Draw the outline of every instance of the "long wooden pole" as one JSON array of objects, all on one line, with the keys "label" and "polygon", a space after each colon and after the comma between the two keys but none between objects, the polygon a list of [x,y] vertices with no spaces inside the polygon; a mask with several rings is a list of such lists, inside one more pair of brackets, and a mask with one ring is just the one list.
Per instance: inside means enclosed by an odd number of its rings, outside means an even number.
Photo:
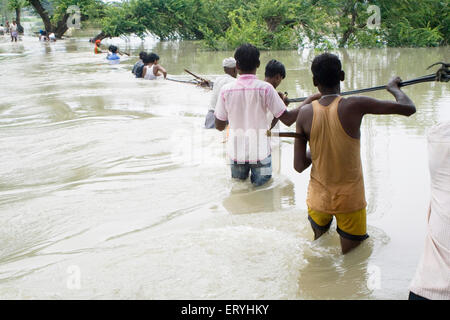
[{"label": "long wooden pole", "polygon": [[[411,85],[424,82],[432,82],[437,80],[437,78],[436,74],[432,74],[406,81],[400,82],[398,87],[402,87]],[[362,89],[343,92],[340,93],[341,96],[357,94],[367,92],[382,90],[387,88],[386,84],[381,86],[379,86]],[[304,97],[300,98],[288,99],[289,102],[301,102],[307,99],[307,97]]]}]

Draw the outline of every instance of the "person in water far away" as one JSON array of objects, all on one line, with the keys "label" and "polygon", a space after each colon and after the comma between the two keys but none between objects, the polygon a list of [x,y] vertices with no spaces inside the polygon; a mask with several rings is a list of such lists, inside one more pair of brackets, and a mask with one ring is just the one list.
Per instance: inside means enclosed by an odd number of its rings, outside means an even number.
[{"label": "person in water far away", "polygon": [[143,70],[142,77],[147,80],[154,80],[158,78],[156,77],[163,75],[165,80],[166,76],[167,78],[167,73],[165,69],[161,66],[158,64],[159,60],[160,59],[158,55],[154,53],[145,56],[143,61],[145,66],[144,66]]},{"label": "person in water far away", "polygon": [[[400,90],[399,84],[402,80],[398,77],[392,77],[387,86],[387,90],[395,97],[396,101],[383,101],[368,97],[356,96],[346,98],[340,97],[340,81],[344,81],[345,75],[338,56],[325,52],[314,59],[311,68],[313,75],[313,83],[318,88],[322,95],[320,99],[304,106],[298,114],[296,130],[301,137],[295,138],[294,153],[294,169],[301,173],[312,164],[311,173],[307,196],[308,216],[316,239],[323,235],[329,229],[334,215],[337,222],[337,231],[340,236],[341,247],[343,255],[361,244],[368,236],[366,232],[366,201],[360,153],[360,128],[363,116],[367,114],[376,114],[380,115],[395,114],[409,116],[415,113],[416,109],[414,104],[408,96]],[[306,149],[309,140],[310,150]]]},{"label": "person in water far away", "polygon": [[251,181],[254,186],[261,186],[270,180],[272,173],[271,153],[270,142],[267,132],[268,127],[267,116],[268,111],[288,126],[292,125],[296,120],[299,109],[288,111],[284,103],[272,85],[256,78],[256,72],[260,64],[260,52],[256,47],[250,44],[244,44],[237,49],[234,56],[236,60],[236,66],[240,76],[237,80],[223,86],[220,92],[215,111],[215,125],[217,130],[223,131],[229,122],[228,154],[231,160],[231,174],[233,179],[246,180],[251,172]]},{"label": "person in water far away", "polygon": [[13,20],[13,21],[9,28],[10,28],[11,42],[17,42],[18,38],[18,27],[15,20]]},{"label": "person in water far away", "polygon": [[118,49],[116,46],[112,45],[109,46],[109,51],[110,51],[107,55],[106,59],[112,61],[120,61],[120,57],[117,55]]},{"label": "person in water far away", "polygon": [[225,74],[220,76],[216,78],[214,82],[212,96],[210,101],[209,110],[206,116],[205,123],[205,128],[210,129],[215,128],[215,120],[214,113],[215,109],[218,99],[221,88],[226,84],[232,82],[236,81],[237,73],[236,64],[236,60],[232,57],[228,57],[230,58],[225,58],[222,62],[223,69]]},{"label": "person in water far away", "polygon": [[94,51],[95,54],[99,54],[102,53],[101,48],[100,50],[101,40],[97,39],[95,42],[95,46]]}]

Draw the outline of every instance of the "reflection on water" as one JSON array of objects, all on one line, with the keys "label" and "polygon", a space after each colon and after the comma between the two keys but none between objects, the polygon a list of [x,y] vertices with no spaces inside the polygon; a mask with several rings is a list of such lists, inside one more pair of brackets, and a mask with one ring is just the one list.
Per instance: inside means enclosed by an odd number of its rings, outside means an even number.
[{"label": "reflection on water", "polygon": [[[40,43],[34,38],[25,37],[21,42],[13,44],[0,37],[0,152],[2,159],[0,172],[0,298],[104,298],[285,299],[404,299],[421,252],[424,234],[424,220],[429,194],[425,134],[435,122],[450,118],[449,85],[437,83],[420,84],[405,89],[417,105],[417,114],[409,118],[393,116],[366,116],[362,126],[362,156],[368,204],[369,241],[344,257],[340,254],[339,238],[334,229],[315,242],[307,220],[305,199],[309,172],[298,174],[293,169],[293,141],[285,138],[274,154],[274,177],[268,185],[256,189],[248,182],[232,182],[226,160],[222,133],[202,128],[211,92],[194,86],[166,81],[146,81],[134,78],[130,71],[140,50],[155,51],[172,78],[191,79],[183,72],[185,68],[213,80],[222,72],[221,61],[234,53],[204,51],[196,42],[158,42],[154,40],[124,42],[119,39],[106,40],[135,55],[123,56],[119,65],[107,65],[104,55],[95,55],[87,38],[74,38],[54,43]],[[445,59],[449,48],[415,49],[339,50],[346,75],[345,90],[384,84],[396,73],[406,80],[427,74],[426,66]],[[293,98],[315,93],[309,69],[315,51],[262,51],[261,65],[274,58],[286,64],[287,76],[279,88]],[[81,288],[75,291],[67,286],[68,272],[74,265],[81,271]],[[391,99],[387,92],[376,92],[369,95],[382,99]],[[265,68],[260,68],[257,76],[262,77]]]}]

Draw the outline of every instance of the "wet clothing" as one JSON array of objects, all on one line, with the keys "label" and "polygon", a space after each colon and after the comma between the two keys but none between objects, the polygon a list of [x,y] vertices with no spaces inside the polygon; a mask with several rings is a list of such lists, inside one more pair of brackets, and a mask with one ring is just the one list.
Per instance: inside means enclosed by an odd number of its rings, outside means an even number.
[{"label": "wet clothing", "polygon": [[17,29],[17,25],[12,24],[10,25],[10,29],[11,37],[12,37],[17,39],[18,33]]},{"label": "wet clothing", "polygon": [[111,53],[110,55],[109,53],[106,59],[111,60],[120,60],[120,57],[115,53]]},{"label": "wet clothing", "polygon": [[313,111],[313,117],[310,136],[310,143],[312,165],[310,181],[308,189],[307,202],[308,207],[315,211],[324,213],[333,214],[355,212],[364,209],[366,205],[364,184],[360,153],[360,140],[349,136],[343,128],[338,115],[338,107],[341,97],[337,97],[329,106],[323,106],[317,101],[312,101]]},{"label": "wet clothing", "polygon": [[433,300],[450,300],[450,121],[433,127],[429,132],[428,139],[429,166],[431,185],[431,195],[430,208],[427,218],[427,227],[424,250],[415,274],[410,286],[410,291],[419,296]]},{"label": "wet clothing", "polygon": [[147,68],[146,73],[144,79],[149,80],[153,80],[157,79],[157,76],[154,75],[154,70],[153,70],[155,65],[153,64],[150,66],[146,66],[143,68]]},{"label": "wet clothing", "polygon": [[238,162],[230,161],[232,178],[242,180],[246,180],[250,174],[251,183],[255,186],[260,186],[264,184],[270,180],[272,173],[272,168],[271,155],[261,161],[259,161],[255,164],[246,163],[242,164],[236,163]]},{"label": "wet clothing", "polygon": [[319,230],[323,231],[327,231],[330,227],[334,216],[337,222],[337,233],[344,238],[355,241],[362,241],[368,238],[366,231],[366,208],[362,209],[355,212],[348,213],[344,213],[332,214],[319,212],[308,208],[308,218],[313,227]]},{"label": "wet clothing", "polygon": [[245,74],[240,76],[237,80],[223,86],[220,92],[215,111],[215,117],[222,121],[229,121],[230,130],[227,146],[230,159],[242,164],[247,163],[253,164],[263,160],[271,155],[270,139],[267,135],[268,124],[267,123],[267,112],[270,111],[275,117],[279,118],[286,110],[286,106],[272,85],[266,82],[257,79],[255,74]]},{"label": "wet clothing", "polygon": [[133,66],[132,73],[136,75],[134,76],[137,78],[142,78],[143,70],[144,66],[144,62],[143,64],[142,60],[140,60]]},{"label": "wet clothing", "polygon": [[208,129],[214,129],[215,127],[215,121],[214,110],[209,110],[206,116],[205,121],[205,128]]},{"label": "wet clothing", "polygon": [[228,74],[224,74],[226,75],[219,76],[214,82],[213,90],[211,99],[210,101],[208,113],[207,113],[205,121],[205,128],[210,129],[216,128],[215,127],[215,120],[214,113],[218,98],[222,87],[226,84],[236,81],[236,78],[233,77]]}]

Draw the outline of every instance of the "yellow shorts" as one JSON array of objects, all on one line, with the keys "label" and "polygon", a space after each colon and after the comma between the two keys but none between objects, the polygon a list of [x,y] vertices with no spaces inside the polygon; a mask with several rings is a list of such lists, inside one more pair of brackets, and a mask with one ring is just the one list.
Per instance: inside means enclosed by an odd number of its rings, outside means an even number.
[{"label": "yellow shorts", "polygon": [[344,238],[351,240],[358,241],[362,241],[368,238],[366,231],[366,210],[365,208],[355,212],[347,213],[331,214],[319,212],[308,208],[308,218],[313,228],[315,228],[323,231],[327,231],[331,225],[334,216],[336,217],[337,225],[337,232]]}]

